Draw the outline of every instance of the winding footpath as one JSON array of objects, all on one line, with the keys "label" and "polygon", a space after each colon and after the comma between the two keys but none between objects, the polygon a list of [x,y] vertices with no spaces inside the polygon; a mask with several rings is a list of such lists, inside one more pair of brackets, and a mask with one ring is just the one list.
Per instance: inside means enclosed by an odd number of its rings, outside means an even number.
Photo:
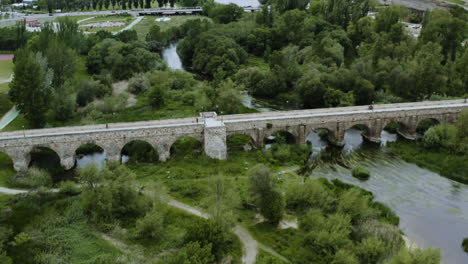
[{"label": "winding footpath", "polygon": [[135,19],[135,20],[125,27],[117,31],[112,33],[114,35],[116,35],[121,32],[128,30],[132,28],[141,21],[144,17],[145,16],[140,16]]},{"label": "winding footpath", "polygon": [[[242,263],[247,264],[254,264],[258,253],[258,247],[259,247],[258,243],[250,234],[245,228],[237,224],[234,229],[234,233],[239,239],[243,245],[244,249],[244,253],[242,257]],[[211,216],[191,206],[187,205],[175,200],[169,200],[168,205],[179,209],[202,218],[207,219]]]},{"label": "winding footpath", "polygon": [[[254,264],[258,253],[259,244],[250,234],[247,229],[237,224],[234,228],[234,233],[239,239],[243,245],[244,250],[242,258],[242,264]],[[196,216],[206,219],[210,218],[210,215],[201,211],[198,209],[188,205],[175,200],[170,200],[166,203],[173,207],[181,210]],[[12,195],[28,193],[30,191],[24,190],[19,190],[2,187],[0,187],[0,194]],[[283,259],[284,258],[273,250],[261,244],[260,247],[270,253]],[[53,191],[57,191],[55,188]],[[104,238],[107,240],[110,238]]]}]

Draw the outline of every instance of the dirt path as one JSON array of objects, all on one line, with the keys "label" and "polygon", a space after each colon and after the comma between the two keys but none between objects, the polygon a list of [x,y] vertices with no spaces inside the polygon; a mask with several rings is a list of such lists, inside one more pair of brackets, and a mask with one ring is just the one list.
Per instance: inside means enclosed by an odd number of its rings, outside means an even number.
[{"label": "dirt path", "polygon": [[[247,229],[240,225],[236,225],[234,228],[234,233],[239,239],[243,245],[244,251],[242,258],[242,264],[254,264],[258,253],[258,248],[261,248],[267,252],[281,259],[286,262],[290,262],[272,249],[266,246],[259,243],[251,236]],[[175,200],[168,200],[167,204],[171,206],[205,219],[209,219],[210,215],[201,211],[198,209],[189,205],[185,204]],[[107,235],[103,233],[99,233],[100,236],[107,241],[123,252],[130,255],[135,255],[142,258],[142,254],[135,254],[126,244]],[[26,190],[19,190],[2,187],[0,187],[0,194],[14,195],[29,192]],[[54,189],[53,191],[58,191]]]},{"label": "dirt path", "polygon": [[25,190],[19,190],[13,189],[2,187],[0,187],[0,194],[14,195],[19,194],[26,193],[29,191]]},{"label": "dirt path", "polygon": [[[240,240],[243,245],[244,249],[244,253],[242,257],[242,263],[247,264],[254,264],[258,253],[258,243],[250,234],[245,228],[237,224],[234,229],[234,233]],[[187,212],[194,215],[207,219],[211,216],[193,207],[180,202],[175,200],[171,200],[167,203],[174,207]]]},{"label": "dirt path", "polygon": [[19,115],[19,111],[15,108],[17,107],[12,107],[4,116],[0,118],[0,130],[1,130],[7,126],[9,124]]}]

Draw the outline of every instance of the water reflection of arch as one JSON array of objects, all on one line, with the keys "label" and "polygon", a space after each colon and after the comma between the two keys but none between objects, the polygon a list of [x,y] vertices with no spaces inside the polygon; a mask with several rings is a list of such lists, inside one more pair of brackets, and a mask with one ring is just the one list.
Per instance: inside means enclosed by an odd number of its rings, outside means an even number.
[{"label": "water reflection of arch", "polygon": [[337,131],[336,123],[334,124],[330,124],[312,125],[314,126],[309,125],[305,127],[305,141],[311,133],[319,133],[317,132],[321,130],[325,130],[327,131],[327,135],[326,140],[331,143],[335,144],[343,140],[342,138],[338,138],[336,131]]},{"label": "water reflection of arch", "polygon": [[[415,127],[409,123],[405,122],[405,120],[403,119],[394,118],[394,119],[383,120],[381,134],[383,130],[386,130],[392,133],[396,132],[396,133],[405,138],[410,139],[414,138],[415,132]],[[393,124],[391,123],[397,124],[397,126],[396,131],[391,131],[393,130],[388,127]]]},{"label": "water reflection of arch", "polygon": [[343,129],[343,133],[351,129],[356,129],[361,131],[361,135],[366,139],[369,141],[374,142],[380,142],[380,137],[381,129],[375,126],[371,126],[373,125],[368,122],[358,121],[354,122],[350,122],[346,124]]}]

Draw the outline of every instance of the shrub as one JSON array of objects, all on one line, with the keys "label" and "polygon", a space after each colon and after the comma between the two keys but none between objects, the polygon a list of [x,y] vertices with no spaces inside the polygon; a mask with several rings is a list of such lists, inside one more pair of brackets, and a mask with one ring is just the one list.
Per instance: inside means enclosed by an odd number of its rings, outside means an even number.
[{"label": "shrub", "polygon": [[12,184],[19,187],[28,188],[50,187],[52,184],[52,178],[51,176],[46,170],[34,167],[32,167],[27,171],[25,175],[15,177],[12,181]]},{"label": "shrub", "polygon": [[251,195],[257,206],[260,210],[260,213],[267,219],[269,223],[276,226],[281,220],[283,215],[285,205],[284,200],[280,192],[276,191],[274,187],[275,183],[272,179],[271,173],[268,167],[261,165],[255,167],[250,171],[249,175],[249,179],[250,185],[249,187]]},{"label": "shrub", "polygon": [[356,167],[352,169],[352,176],[361,180],[365,180],[369,179],[370,175],[370,172],[360,167]]},{"label": "shrub", "polygon": [[462,243],[462,247],[465,252],[468,252],[468,238],[464,238],[463,242]]},{"label": "shrub", "polygon": [[112,96],[106,97],[101,101],[95,105],[96,109],[97,110],[103,113],[111,113],[119,111],[124,109],[127,107],[128,95],[127,93],[123,93],[117,96]]},{"label": "shrub", "polygon": [[136,74],[129,80],[128,87],[128,91],[131,93],[137,95],[146,92],[150,86],[149,80],[148,80],[144,74],[138,73],[140,74]]},{"label": "shrub", "polygon": [[153,86],[149,92],[148,97],[149,103],[154,109],[158,109],[164,106],[165,102],[165,89],[159,86]]},{"label": "shrub", "polygon": [[164,233],[164,228],[165,208],[161,206],[153,206],[153,209],[146,214],[143,218],[137,220],[136,225],[135,233],[134,234],[136,238],[141,239],[156,240],[160,240]]},{"label": "shrub", "polygon": [[227,231],[218,223],[212,220],[197,220],[194,224],[189,227],[186,234],[184,238],[185,242],[198,242],[201,247],[207,247],[212,246],[211,253],[215,256],[217,260],[221,260],[224,255],[229,251],[230,246],[232,242],[229,237]]},{"label": "shrub", "polygon": [[444,148],[450,151],[456,151],[457,145],[458,145],[457,130],[456,126],[450,125],[440,124],[442,125],[437,125],[430,128],[425,132],[422,141],[423,145],[428,148],[432,148],[436,149],[440,148]]},{"label": "shrub", "polygon": [[67,181],[60,183],[59,190],[60,193],[66,195],[76,195],[80,193],[80,191],[79,187],[77,187],[75,183],[71,181]]},{"label": "shrub", "polygon": [[178,264],[182,263],[187,264],[202,264],[200,263],[206,264],[215,263],[215,258],[211,252],[212,250],[212,245],[210,244],[202,246],[197,242],[190,242],[182,249],[175,254],[165,259],[163,263],[170,264]]},{"label": "shrub", "polygon": [[309,209],[314,207],[319,208],[325,211],[331,211],[331,206],[335,199],[334,200],[333,194],[318,181],[314,180],[307,180],[304,184],[298,183],[293,184],[287,189],[285,198],[287,207],[295,211],[304,212]]}]

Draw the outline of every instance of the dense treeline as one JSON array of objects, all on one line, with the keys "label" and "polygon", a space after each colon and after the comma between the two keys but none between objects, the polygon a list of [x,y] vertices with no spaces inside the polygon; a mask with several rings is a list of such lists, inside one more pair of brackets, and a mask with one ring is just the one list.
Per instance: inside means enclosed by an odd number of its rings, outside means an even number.
[{"label": "dense treeline", "polygon": [[[40,33],[28,35],[29,39],[26,44],[16,51],[15,57],[14,76],[9,94],[11,99],[33,127],[42,127],[47,123],[71,121],[75,116],[78,106],[84,107],[97,98],[104,99],[99,108],[105,112],[111,112],[126,105],[126,99],[118,97],[108,97],[112,92],[112,83],[116,80],[128,79],[136,73],[159,69],[164,67],[159,54],[149,51],[146,43],[138,41],[136,31],[124,31],[116,35],[105,31],[101,31],[89,37],[85,37],[78,29],[76,22],[67,18],[58,19],[58,23],[55,27],[52,23],[45,23]],[[85,75],[84,66],[90,75]],[[16,28],[25,27],[20,25]]]},{"label": "dense treeline", "polygon": [[300,1],[273,1],[273,8],[264,5],[263,11],[254,16],[243,14],[242,20],[231,11],[232,17],[222,15],[230,6],[214,7],[210,4],[204,5],[205,11],[216,23],[205,21],[188,21],[186,36],[179,44],[178,51],[185,65],[191,70],[212,80],[230,78],[256,96],[286,102],[295,107],[307,108],[370,104],[374,102],[397,102],[429,99],[435,97],[462,96],[468,92],[468,81],[466,73],[468,69],[468,47],[461,44],[468,36],[467,12],[462,9],[454,7],[448,10],[437,9],[427,13],[422,22],[423,26],[418,39],[409,35],[400,21],[409,15],[397,7],[381,8],[374,19],[366,15],[370,4],[366,1],[313,1],[309,9],[304,9],[305,4]]}]

